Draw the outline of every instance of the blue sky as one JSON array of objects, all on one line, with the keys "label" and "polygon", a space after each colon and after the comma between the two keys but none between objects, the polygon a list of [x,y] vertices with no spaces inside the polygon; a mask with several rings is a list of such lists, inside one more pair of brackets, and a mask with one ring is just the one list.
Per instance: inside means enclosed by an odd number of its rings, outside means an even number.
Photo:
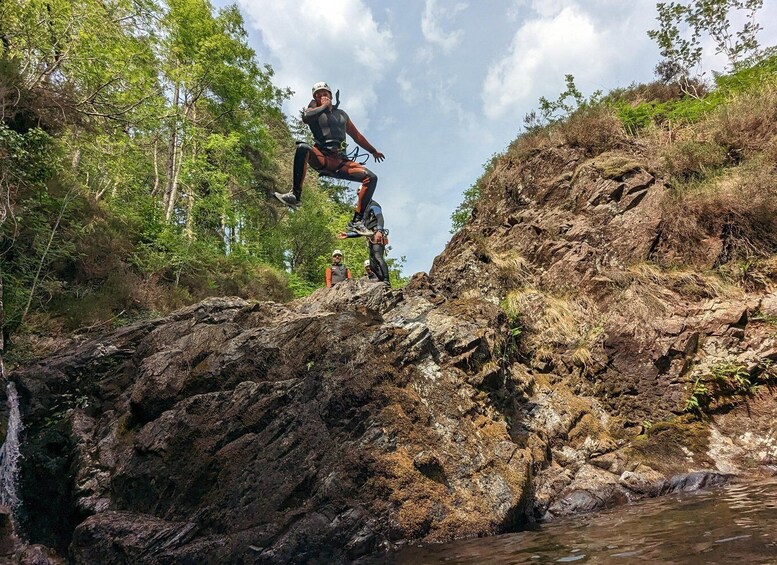
[{"label": "blue sky", "polygon": [[[654,0],[367,0],[237,0],[249,33],[249,40],[260,61],[274,66],[276,86],[293,88],[295,95],[283,106],[286,115],[294,115],[309,102],[312,83],[324,80],[341,93],[341,107],[370,142],[387,156],[385,162],[367,164],[380,177],[375,197],[382,205],[393,248],[389,256],[407,258],[404,275],[429,270],[435,256],[442,252],[450,237],[450,215],[461,201],[463,191],[474,183],[493,154],[503,151],[521,132],[523,115],[535,108],[540,95],[553,99],[564,89],[564,74],[573,74],[583,94],[653,80],[653,69],[659,60],[658,49],[645,33],[656,26]],[[762,45],[776,45],[777,0],[767,0],[757,19],[765,28],[759,37]],[[721,70],[726,62],[712,56],[704,61],[705,68]],[[217,7],[228,4],[223,0],[214,0]]]}]

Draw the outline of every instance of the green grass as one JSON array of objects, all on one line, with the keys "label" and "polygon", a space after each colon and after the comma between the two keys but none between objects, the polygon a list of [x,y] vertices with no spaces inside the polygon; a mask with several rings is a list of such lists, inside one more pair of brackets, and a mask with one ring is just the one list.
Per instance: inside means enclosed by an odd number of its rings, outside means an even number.
[{"label": "green grass", "polygon": [[774,81],[777,76],[777,56],[772,56],[752,66],[728,75],[719,75],[715,77],[715,88],[705,95],[698,97],[689,93],[678,99],[665,101],[651,100],[634,105],[625,100],[622,94],[614,100],[609,100],[626,130],[633,135],[653,124],[660,125],[669,123],[674,124],[687,124],[697,122],[710,112],[723,105],[734,95],[760,88],[766,81]]}]

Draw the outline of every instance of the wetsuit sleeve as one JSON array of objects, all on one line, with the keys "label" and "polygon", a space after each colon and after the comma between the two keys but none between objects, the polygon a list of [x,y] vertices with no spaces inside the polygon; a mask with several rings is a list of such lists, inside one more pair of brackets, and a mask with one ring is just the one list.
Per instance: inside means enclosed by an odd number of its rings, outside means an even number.
[{"label": "wetsuit sleeve", "polygon": [[362,237],[361,235],[354,232],[346,232],[345,234],[346,238],[351,238]]},{"label": "wetsuit sleeve", "polygon": [[363,135],[359,131],[349,118],[346,125],[346,133],[353,138],[356,143],[366,150],[372,154],[378,152]]},{"label": "wetsuit sleeve", "polygon": [[330,267],[327,267],[325,274],[326,287],[331,289],[332,285],[332,272]]},{"label": "wetsuit sleeve", "polygon": [[376,221],[376,230],[384,230],[384,220],[381,207],[374,204],[372,207],[372,211],[375,217]]},{"label": "wetsuit sleeve", "polygon": [[307,108],[303,113],[302,117],[302,121],[307,124],[315,120],[319,116],[323,113],[328,110],[328,106],[317,106],[315,100],[311,100]]}]

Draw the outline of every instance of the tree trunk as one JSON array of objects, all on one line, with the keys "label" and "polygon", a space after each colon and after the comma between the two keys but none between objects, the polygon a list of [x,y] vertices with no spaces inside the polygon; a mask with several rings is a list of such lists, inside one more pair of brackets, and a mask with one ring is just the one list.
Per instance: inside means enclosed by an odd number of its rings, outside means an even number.
[{"label": "tree trunk", "polygon": [[79,166],[81,158],[82,153],[80,147],[77,147],[74,152],[71,161],[71,170],[75,173]]},{"label": "tree trunk", "polygon": [[178,148],[174,153],[174,157],[175,165],[172,178],[172,182],[170,184],[170,193],[168,205],[165,216],[166,221],[170,221],[173,212],[175,208],[175,204],[178,197],[178,190],[179,176],[183,159],[183,140],[181,140]]},{"label": "tree trunk", "polygon": [[224,244],[225,250],[225,255],[229,255],[231,252],[231,234],[227,224],[226,218],[226,214],[222,212],[221,217],[221,234],[222,240]]},{"label": "tree trunk", "polygon": [[186,228],[185,232],[187,237],[190,242],[194,240],[193,220],[193,216],[194,196],[193,191],[190,186],[187,193],[187,211]]},{"label": "tree trunk", "polygon": [[[193,209],[195,201],[194,187],[190,183],[187,192],[187,205],[186,228],[185,232],[187,237],[190,242],[194,240],[193,217]],[[190,119],[193,125],[196,126],[196,107],[194,101],[185,110],[184,116],[187,121]],[[197,147],[196,130],[191,137],[192,152],[192,160],[196,160],[197,152]]]},{"label": "tree trunk", "polygon": [[151,192],[152,197],[156,195],[159,189],[160,180],[159,176],[158,159],[158,137],[154,137],[153,153],[154,175],[154,185]]},{"label": "tree trunk", "polygon": [[26,305],[21,315],[20,321],[20,325],[23,325],[30,308],[45,262],[46,257],[58,230],[71,196],[72,189],[65,196],[56,221],[53,227],[47,244],[41,256],[35,276],[33,280]]},{"label": "tree trunk", "polygon": [[166,171],[166,187],[163,202],[163,206],[165,213],[165,219],[169,222],[174,205],[176,185],[176,161],[178,141],[178,108],[180,93],[180,84],[176,82],[172,101],[173,115],[170,126],[170,136],[168,144]]}]

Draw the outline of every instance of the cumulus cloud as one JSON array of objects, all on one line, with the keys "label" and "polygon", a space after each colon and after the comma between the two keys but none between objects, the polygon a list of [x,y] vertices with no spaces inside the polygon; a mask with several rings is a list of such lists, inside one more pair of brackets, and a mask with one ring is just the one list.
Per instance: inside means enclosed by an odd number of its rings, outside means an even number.
[{"label": "cumulus cloud", "polygon": [[446,33],[442,28],[441,20],[452,19],[460,12],[469,6],[465,3],[458,3],[452,6],[440,6],[437,0],[426,0],[423,14],[421,20],[421,27],[422,33],[426,41],[432,44],[439,46],[446,53],[452,51],[460,42],[462,35],[462,30],[457,30],[451,31]]},{"label": "cumulus cloud", "polygon": [[598,29],[591,17],[574,5],[561,6],[567,0],[556,0],[550,3],[561,10],[551,16],[525,20],[516,33],[507,54],[489,67],[482,90],[485,115],[492,119],[503,117],[514,107],[522,106],[544,94],[560,91],[559,86],[563,86],[563,76],[571,72],[584,81],[591,82],[605,75],[619,54],[606,28]]},{"label": "cumulus cloud", "polygon": [[391,31],[380,26],[363,0],[344,0],[323,4],[314,0],[306,0],[290,3],[267,0],[239,0],[240,7],[247,16],[251,26],[260,32],[262,40],[270,53],[276,74],[275,85],[292,87],[296,93],[288,105],[293,113],[307,105],[311,97],[310,86],[317,81],[327,81],[333,89],[342,91],[343,108],[347,110],[362,131],[366,127],[368,110],[377,103],[376,87],[396,59],[396,49]]}]

